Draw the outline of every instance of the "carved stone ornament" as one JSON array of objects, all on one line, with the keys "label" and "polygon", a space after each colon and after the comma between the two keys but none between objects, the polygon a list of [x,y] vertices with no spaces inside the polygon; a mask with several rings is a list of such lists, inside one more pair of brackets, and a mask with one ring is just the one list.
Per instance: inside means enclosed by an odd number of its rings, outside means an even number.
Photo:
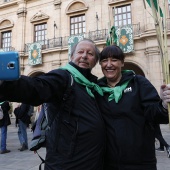
[{"label": "carved stone ornament", "polygon": [[60,9],[61,5],[61,0],[54,0],[54,3],[55,9]]},{"label": "carved stone ornament", "polygon": [[35,14],[31,19],[30,22],[34,22],[38,21],[45,20],[49,19],[49,16],[48,15],[44,13],[40,10],[40,11]]},{"label": "carved stone ornament", "polygon": [[27,9],[23,7],[21,9],[20,7],[17,11],[18,18],[23,17],[25,17],[27,12]]},{"label": "carved stone ornament", "polygon": [[8,28],[12,28],[14,25],[13,21],[11,20],[6,19],[2,19],[1,21],[0,19],[0,30],[7,29]]},{"label": "carved stone ornament", "polygon": [[70,4],[69,5],[66,10],[66,13],[69,14],[77,12],[84,11],[88,10],[88,5],[83,1],[75,1]]}]

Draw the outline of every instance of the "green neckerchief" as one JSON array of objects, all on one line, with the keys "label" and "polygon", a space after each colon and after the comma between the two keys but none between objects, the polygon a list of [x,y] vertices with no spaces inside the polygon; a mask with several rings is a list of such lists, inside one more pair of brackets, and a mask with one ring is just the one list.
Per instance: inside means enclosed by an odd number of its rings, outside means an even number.
[{"label": "green neckerchief", "polygon": [[[110,101],[114,99],[115,99],[115,102],[118,103],[122,96],[123,89],[124,91],[125,89],[129,83],[130,80],[129,80],[124,83],[122,85],[111,88],[109,87],[101,87],[101,89],[102,89],[104,93],[110,93],[109,98],[108,96],[108,101]],[[123,69],[122,74],[128,72],[132,72],[130,71],[134,72],[131,70],[124,70]]]},{"label": "green neckerchief", "polygon": [[0,105],[4,103],[5,102],[1,102]]},{"label": "green neckerchief", "polygon": [[70,72],[76,82],[82,85],[86,86],[87,93],[92,97],[94,97],[94,95],[91,90],[92,89],[93,89],[98,92],[101,96],[103,96],[103,92],[101,88],[96,84],[92,82],[91,82],[87,79],[75,68],[71,65],[69,64],[66,65],[62,67],[59,68],[65,70],[66,70]]},{"label": "green neckerchief", "polygon": [[112,87],[114,88],[106,87],[101,87],[104,93],[110,93],[109,98],[108,96],[108,101],[110,101],[114,99],[115,99],[115,101],[117,104],[120,99],[121,99],[123,90],[126,88],[130,80],[126,82],[120,86]]}]

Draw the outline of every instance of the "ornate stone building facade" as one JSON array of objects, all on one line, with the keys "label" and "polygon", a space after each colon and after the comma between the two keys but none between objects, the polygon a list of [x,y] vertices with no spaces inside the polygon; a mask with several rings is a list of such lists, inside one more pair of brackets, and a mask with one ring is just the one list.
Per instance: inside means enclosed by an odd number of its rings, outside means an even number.
[{"label": "ornate stone building facade", "polygon": [[[159,90],[159,86],[163,83],[162,73],[162,69],[160,52],[156,36],[154,21],[151,13],[151,9],[147,3],[141,0],[0,0],[0,48],[8,51],[13,50],[19,51],[20,55],[21,70],[21,74],[31,76],[36,76],[61,66],[68,62],[68,38],[73,35],[82,34],[86,37],[94,40],[101,51],[106,44],[106,40],[111,26],[131,25],[133,32],[133,51],[126,53],[125,65],[125,69],[133,69],[138,74],[143,75],[150,80],[155,87]],[[33,65],[28,65],[30,45],[38,41],[41,45],[40,53],[42,62],[41,64]],[[169,56],[170,54],[170,4],[169,0],[166,0],[166,17],[168,33],[168,44]],[[98,64],[92,72],[99,77],[103,77],[99,66]],[[163,1],[160,0],[160,7]]]}]

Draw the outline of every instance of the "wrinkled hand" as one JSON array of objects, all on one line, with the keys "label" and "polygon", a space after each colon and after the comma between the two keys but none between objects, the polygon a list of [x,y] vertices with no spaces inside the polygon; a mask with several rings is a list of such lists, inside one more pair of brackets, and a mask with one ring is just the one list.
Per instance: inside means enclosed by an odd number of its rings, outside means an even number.
[{"label": "wrinkled hand", "polygon": [[166,85],[162,85],[160,89],[160,96],[162,100],[162,106],[166,109],[168,109],[168,103],[170,103],[170,84]]}]

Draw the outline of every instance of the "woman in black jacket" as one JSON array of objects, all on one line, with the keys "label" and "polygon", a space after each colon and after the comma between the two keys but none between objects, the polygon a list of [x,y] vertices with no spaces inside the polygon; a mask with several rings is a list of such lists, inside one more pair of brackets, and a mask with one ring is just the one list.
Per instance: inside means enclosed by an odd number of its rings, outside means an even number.
[{"label": "woman in black jacket", "polygon": [[4,116],[2,117],[4,118],[0,120],[1,136],[1,149],[0,154],[3,154],[8,153],[11,151],[6,148],[7,132],[7,126],[11,124],[10,118],[9,115],[10,106],[8,101],[4,101],[6,102],[3,102],[0,104],[3,111]]},{"label": "woman in black jacket", "polygon": [[[98,100],[98,101],[102,111],[104,120],[106,125],[107,137],[106,154],[105,161],[104,170],[156,170],[155,142],[154,130],[153,123],[168,123],[167,102],[162,103],[162,101],[153,85],[144,77],[139,75],[135,75],[134,71],[126,70],[122,71],[122,67],[124,66],[124,55],[121,49],[117,46],[114,45],[112,46],[105,47],[101,53],[100,59],[100,63],[102,71],[105,77],[99,80],[99,84],[102,88],[104,93],[104,99],[99,96],[95,98]],[[166,86],[162,87],[162,91],[169,88]]]}]

